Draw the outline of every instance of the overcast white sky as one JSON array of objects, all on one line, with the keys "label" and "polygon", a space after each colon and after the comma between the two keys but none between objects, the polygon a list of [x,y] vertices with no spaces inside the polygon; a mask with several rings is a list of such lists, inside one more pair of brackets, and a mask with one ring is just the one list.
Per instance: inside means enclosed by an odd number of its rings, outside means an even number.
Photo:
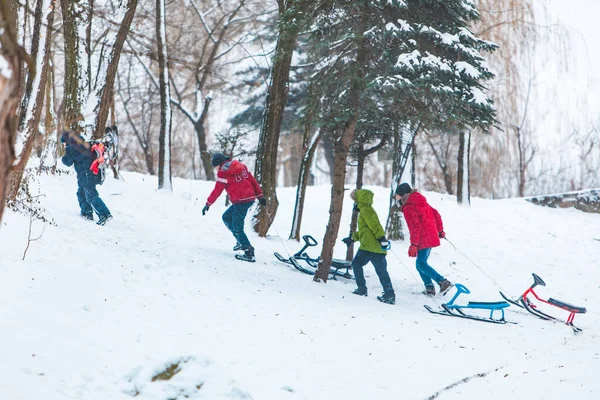
[{"label": "overcast white sky", "polygon": [[576,78],[579,84],[577,90],[587,89],[587,95],[590,99],[589,106],[591,112],[600,113],[600,23],[598,19],[600,15],[600,0],[537,0],[544,4],[550,13],[551,23],[561,22],[569,31],[571,62],[571,78]]}]

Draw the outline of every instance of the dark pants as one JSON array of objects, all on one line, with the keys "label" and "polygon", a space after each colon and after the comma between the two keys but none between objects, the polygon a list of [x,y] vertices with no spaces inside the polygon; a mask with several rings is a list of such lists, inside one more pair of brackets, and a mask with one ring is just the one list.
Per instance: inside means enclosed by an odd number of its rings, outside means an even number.
[{"label": "dark pants", "polygon": [[363,250],[358,250],[352,262],[352,269],[353,269],[357,285],[360,288],[366,288],[366,282],[364,276],[363,268],[368,262],[372,263],[378,276],[383,289],[384,293],[394,293],[390,277],[387,271],[387,266],[386,255],[371,252]]},{"label": "dark pants", "polygon": [[77,196],[81,212],[84,215],[91,215],[95,210],[99,217],[105,217],[109,215],[110,211],[100,197],[97,190],[96,191],[97,177],[93,173],[85,171],[87,172],[77,173],[78,187]]},{"label": "dark pants", "polygon": [[244,231],[244,221],[248,211],[254,202],[254,201],[232,204],[225,212],[222,216],[223,221],[226,226],[232,233],[238,243],[245,247],[251,246],[249,240]]},{"label": "dark pants", "polygon": [[426,287],[427,286],[433,286],[432,280],[438,283],[445,279],[434,269],[427,263],[428,258],[431,252],[431,248],[426,248],[418,251],[418,254],[416,260],[416,267]]}]

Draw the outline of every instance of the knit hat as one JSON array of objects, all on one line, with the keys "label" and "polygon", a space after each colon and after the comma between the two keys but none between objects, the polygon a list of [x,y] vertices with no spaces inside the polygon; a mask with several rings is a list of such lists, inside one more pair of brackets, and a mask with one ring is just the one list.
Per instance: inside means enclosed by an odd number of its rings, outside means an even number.
[{"label": "knit hat", "polygon": [[401,197],[411,192],[412,190],[411,186],[407,183],[401,183],[397,188],[395,192],[395,194]]},{"label": "knit hat", "polygon": [[215,167],[219,166],[226,161],[230,159],[231,158],[221,153],[214,153],[212,157],[211,163],[213,167]]}]

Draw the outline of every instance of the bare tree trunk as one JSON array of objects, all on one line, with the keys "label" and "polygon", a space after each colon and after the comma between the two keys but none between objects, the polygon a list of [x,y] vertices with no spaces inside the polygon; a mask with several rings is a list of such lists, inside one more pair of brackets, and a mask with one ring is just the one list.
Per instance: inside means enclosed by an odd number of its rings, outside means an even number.
[{"label": "bare tree trunk", "polygon": [[[79,1],[69,0],[61,0],[61,6],[63,18],[64,41],[65,45],[64,98],[65,96],[63,113],[64,123],[64,128],[81,132],[80,124],[83,120],[83,116],[81,112],[82,103],[85,96],[83,91],[89,87],[89,75],[83,73],[84,67],[80,61],[80,56],[79,52],[80,46],[79,27],[86,18],[81,14],[85,11],[80,8]],[[84,75],[87,75],[86,79],[82,79]]]},{"label": "bare tree trunk", "polygon": [[[452,173],[449,165],[448,164],[448,150],[451,146],[448,142],[446,146],[441,145],[442,149],[441,148],[439,152],[436,148],[432,140],[428,138],[428,142],[436,160],[442,172],[444,183],[445,188],[447,193],[451,195],[454,194],[452,177]],[[440,137],[441,142],[445,139],[449,141],[451,136],[449,134],[445,134],[444,137]]]},{"label": "bare tree trunk", "polygon": [[300,168],[300,172],[298,178],[298,183],[291,231],[289,239],[294,239],[299,241],[301,236],[300,233],[302,218],[307,186],[309,182],[310,170],[314,157],[322,136],[320,131],[315,134],[315,135],[309,144],[307,139],[306,142],[304,154]]},{"label": "bare tree trunk", "polygon": [[5,63],[0,69],[0,220],[2,219],[4,208],[10,170],[15,159],[14,145],[18,123],[16,112],[20,98],[20,85],[23,60],[29,58],[18,44],[14,15],[11,2],[1,1],[0,6],[0,42],[0,59]]},{"label": "bare tree trunk", "polygon": [[203,110],[199,118],[194,124],[194,128],[196,132],[199,145],[200,157],[203,167],[205,173],[206,179],[211,181],[215,179],[213,167],[211,161],[211,155],[208,151],[206,140],[205,124],[208,114],[208,110],[212,99],[209,95],[205,99]]},{"label": "bare tree trunk", "polygon": [[48,67],[48,77],[46,81],[45,110],[44,129],[44,133],[42,154],[40,158],[39,172],[42,172],[45,166],[48,166],[48,158],[52,155],[52,165],[51,172],[55,173],[56,164],[57,158],[56,154],[58,149],[58,142],[57,127],[55,123],[56,119],[56,115],[54,110],[55,102],[55,80],[54,59],[52,51],[50,49]]},{"label": "bare tree trunk", "polygon": [[255,175],[262,188],[267,203],[266,207],[258,207],[254,215],[254,229],[261,237],[265,237],[276,215],[279,203],[276,195],[277,177],[277,167],[278,147],[284,108],[287,102],[289,89],[288,82],[293,53],[302,21],[305,17],[303,11],[306,1],[302,0],[290,0],[285,3],[280,1],[279,18],[279,34],[272,67],[270,84],[266,100],[266,104],[256,157]]},{"label": "bare tree trunk", "polygon": [[[357,164],[356,190],[362,189],[363,183],[364,169],[366,158],[370,155],[376,152],[385,146],[387,142],[387,138],[383,138],[377,145],[365,150],[362,145],[360,147],[358,151]],[[351,234],[357,230],[358,212],[353,211],[350,225],[350,229],[349,233]],[[346,260],[352,260],[354,255],[354,244],[347,245]]]},{"label": "bare tree trunk", "polygon": [[459,133],[459,140],[458,162],[457,181],[457,203],[461,205],[470,205],[470,192],[469,161],[470,144],[471,130]]},{"label": "bare tree trunk", "polygon": [[330,138],[326,137],[323,141],[323,148],[325,157],[329,170],[330,182],[333,182],[334,176],[335,152],[334,143]]},{"label": "bare tree trunk", "polygon": [[335,144],[334,178],[332,183],[331,198],[329,213],[330,217],[324,237],[322,250],[317,269],[313,280],[327,282],[333,256],[333,252],[339,229],[343,205],[346,170],[346,164],[349,150],[355,138],[355,132],[358,115],[359,100],[365,86],[364,80],[367,57],[367,48],[362,29],[366,29],[366,16],[363,14],[359,28],[360,35],[358,39],[357,58],[353,67],[356,68],[355,77],[351,81],[348,97],[347,108],[349,116],[341,135]]},{"label": "bare tree trunk", "polygon": [[[32,56],[35,60],[35,67],[29,70],[25,94],[22,102],[19,129],[26,139],[19,155],[17,165],[13,167],[9,187],[8,198],[14,200],[17,196],[24,172],[36,140],[38,136],[39,124],[43,108],[46,91],[51,39],[54,15],[54,1],[46,0],[38,0],[36,5],[34,31],[32,38]],[[43,22],[43,14],[47,12],[46,22]],[[31,96],[36,96],[32,101]],[[45,28],[45,33],[41,31]]]},{"label": "bare tree trunk", "polygon": [[121,23],[107,63],[106,74],[106,80],[100,87],[97,94],[100,100],[97,105],[95,112],[96,116],[96,121],[94,134],[94,138],[100,138],[104,135],[105,131],[106,122],[108,118],[109,110],[114,103],[114,84],[119,64],[120,57],[122,49],[130,29],[137,6],[138,0],[128,0],[127,10]]},{"label": "bare tree trunk", "polygon": [[390,194],[388,217],[386,223],[386,230],[387,238],[391,240],[404,240],[402,232],[401,211],[394,198],[396,188],[402,181],[407,161],[413,148],[414,142],[421,125],[419,121],[414,131],[407,139],[407,143],[403,145],[403,135],[398,126],[394,128],[394,155],[392,167],[392,182]]},{"label": "bare tree trunk", "polygon": [[158,51],[158,59],[160,82],[159,80],[161,103],[161,126],[159,138],[159,145],[158,188],[172,191],[171,172],[171,121],[172,113],[170,101],[169,70],[166,37],[166,17],[165,0],[156,0],[156,28]]}]

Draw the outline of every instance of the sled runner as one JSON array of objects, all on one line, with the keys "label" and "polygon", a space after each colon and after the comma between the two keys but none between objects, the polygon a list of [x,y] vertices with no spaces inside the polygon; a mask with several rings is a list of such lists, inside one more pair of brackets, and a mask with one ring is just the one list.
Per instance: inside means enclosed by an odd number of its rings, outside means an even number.
[{"label": "sled runner", "polygon": [[[305,251],[308,247],[312,247],[318,244],[316,240],[311,235],[305,235],[301,237],[305,243],[301,249],[291,257],[287,258],[276,252],[274,252],[275,257],[281,262],[292,265],[298,270],[306,274],[314,275],[316,271],[320,257],[313,258],[308,255]],[[349,279],[355,279],[349,271],[351,268],[351,261],[333,259],[330,272],[331,279],[334,279],[338,276]],[[307,263],[308,267],[302,265]]]},{"label": "sled runner", "polygon": [[[586,308],[577,306],[552,298],[545,300],[539,297],[534,290],[537,285],[546,286],[545,282],[537,274],[533,273],[534,283],[516,300],[511,299],[501,292],[500,293],[503,298],[512,304],[525,309],[530,313],[544,320],[551,320],[560,321],[571,327],[576,334],[582,331],[582,329],[574,326],[573,321],[576,314],[581,313],[586,313]],[[538,301],[564,310],[569,312],[569,315],[566,321],[563,321],[539,310],[537,306],[527,296],[531,293]]]},{"label": "sled runner", "polygon": [[[441,305],[442,310],[437,311],[426,305],[423,306],[430,312],[435,314],[468,319],[484,322],[494,323],[498,324],[513,323],[504,319],[504,308],[509,307],[510,303],[505,301],[493,302],[489,302],[469,301],[467,305],[463,305],[455,304],[455,302],[461,294],[470,294],[470,292],[463,284],[455,284],[456,293],[450,301]],[[478,309],[489,310],[490,314],[489,318],[480,317],[464,313],[464,309]],[[500,319],[495,319],[493,313],[500,310],[501,315]]]}]

